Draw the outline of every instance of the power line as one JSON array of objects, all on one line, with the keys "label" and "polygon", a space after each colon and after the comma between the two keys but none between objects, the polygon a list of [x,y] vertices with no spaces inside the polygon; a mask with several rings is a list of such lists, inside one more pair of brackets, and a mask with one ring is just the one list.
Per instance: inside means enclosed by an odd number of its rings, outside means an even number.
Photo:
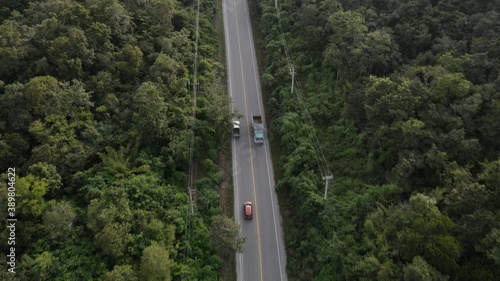
[{"label": "power line", "polygon": [[310,140],[316,155],[316,159],[318,166],[320,170],[321,176],[325,176],[329,174],[328,169],[328,165],[323,153],[321,149],[321,146],[315,130],[313,124],[312,117],[311,117],[300,93],[298,91],[297,96],[299,104],[302,108],[303,116],[305,114],[306,122],[310,123],[311,127],[310,132],[308,135],[309,140]]},{"label": "power line", "polygon": [[[193,102],[192,125],[191,131],[190,154],[190,162],[188,182],[188,186],[189,200],[191,215],[189,217],[189,209],[187,210],[186,217],[186,227],[185,234],[186,238],[185,253],[185,264],[187,264],[191,250],[190,238],[192,225],[191,221],[194,214],[194,200],[193,196],[196,192],[196,189],[194,187],[194,148],[195,132],[196,118],[197,100],[198,74],[197,69],[198,51],[199,29],[200,1],[201,0],[197,0],[196,14],[195,35],[195,44],[193,73]],[[185,276],[183,273],[181,277],[183,280]]]},{"label": "power line", "polygon": [[307,119],[311,126],[311,134],[307,134],[313,146],[314,152],[315,150],[316,160],[323,180],[326,180],[325,193],[324,197],[326,198],[327,195],[328,183],[329,180],[334,179],[328,167],[328,163],[324,154],[321,147],[321,143],[314,128],[314,123],[309,113],[308,109],[303,100],[304,100],[303,96],[301,92],[299,81],[295,77],[295,70],[293,61],[290,56],[289,51],[287,44],[284,30],[283,25],[281,20],[280,11],[279,7],[278,0],[275,0],[275,6],[276,14],[278,22],[278,27],[285,56],[286,61],[290,70],[292,76],[292,80],[291,93],[293,94],[294,90],[294,86],[296,83],[297,92],[297,98],[302,109],[303,114]]},{"label": "power line", "polygon": [[[324,177],[328,175],[327,168],[328,165],[324,156],[320,157],[322,155],[319,155],[318,150],[322,151],[319,145],[319,141],[315,133],[314,128],[312,128],[312,132],[315,137],[315,139],[311,139],[311,135],[308,134],[310,140],[316,155],[316,161],[320,170],[320,174]],[[290,69],[292,77],[291,92],[292,96],[293,94],[295,77],[295,73],[294,66],[290,64]],[[300,99],[299,97],[299,102],[302,107],[303,107],[302,112],[306,112],[307,108],[303,102],[301,97]],[[310,117],[308,113],[307,115],[310,119],[310,120],[312,124],[312,120]],[[323,163],[320,161],[323,160]]]},{"label": "power line", "polygon": [[[311,134],[307,134],[312,144],[315,151],[316,156],[316,160],[321,173],[322,177],[330,176],[331,172],[330,174],[328,167],[328,163],[321,148],[320,142],[314,129],[314,123],[309,113],[308,109],[303,100],[304,99],[300,90],[300,85],[298,80],[297,83],[297,97],[303,113],[308,120],[307,120],[311,125]],[[295,80],[295,75],[294,66],[290,64],[290,68],[292,75],[292,95],[293,93],[293,87]]]},{"label": "power line", "polygon": [[[318,153],[323,165],[325,170],[325,174],[322,176],[325,176],[330,173],[328,171],[328,163],[324,154],[321,148],[320,141],[317,135],[316,130],[312,129],[312,133],[310,136],[311,140],[315,146],[317,146]],[[310,114],[309,113],[308,109],[303,101],[304,99],[301,92],[299,91],[297,92],[300,103],[303,107],[303,111],[309,120],[308,120],[313,127],[314,122]],[[300,84],[298,80],[297,82],[297,88],[301,87],[300,86]]]},{"label": "power line", "polygon": [[195,29],[195,41],[194,64],[193,87],[193,105],[191,141],[190,146],[190,159],[191,163],[189,171],[189,181],[188,186],[191,209],[191,214],[194,215],[193,199],[192,195],[194,191],[194,164],[193,160],[194,150],[195,128],[196,120],[197,98],[197,88],[198,84],[197,75],[198,75],[197,70],[198,50],[199,28],[200,1],[198,0],[197,1],[196,26]]}]

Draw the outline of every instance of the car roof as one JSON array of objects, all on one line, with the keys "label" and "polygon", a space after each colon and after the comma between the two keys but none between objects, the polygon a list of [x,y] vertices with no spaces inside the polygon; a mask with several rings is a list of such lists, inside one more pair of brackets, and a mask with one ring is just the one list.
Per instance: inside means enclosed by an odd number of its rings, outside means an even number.
[{"label": "car roof", "polygon": [[247,215],[251,215],[252,211],[251,208],[251,204],[245,204],[245,214]]}]

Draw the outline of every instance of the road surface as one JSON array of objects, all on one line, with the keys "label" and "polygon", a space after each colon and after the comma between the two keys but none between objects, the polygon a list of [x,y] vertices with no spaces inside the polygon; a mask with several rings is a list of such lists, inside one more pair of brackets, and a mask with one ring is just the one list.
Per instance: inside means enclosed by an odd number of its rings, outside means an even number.
[{"label": "road surface", "polygon": [[[251,130],[251,113],[263,116],[265,122],[260,83],[258,74],[247,0],[223,0],[223,10],[229,91],[233,101],[233,108],[243,115],[241,121],[241,137],[232,141],[234,193],[234,204],[236,221],[240,224],[243,235],[247,238],[243,254],[238,254],[236,260],[238,281],[287,281],[286,270],[286,257],[284,247],[282,226],[274,180],[274,176],[268,140],[269,130],[265,131],[265,144],[256,145],[253,141],[253,134]],[[244,201],[253,201],[254,219],[249,221],[243,219],[243,205]]]}]

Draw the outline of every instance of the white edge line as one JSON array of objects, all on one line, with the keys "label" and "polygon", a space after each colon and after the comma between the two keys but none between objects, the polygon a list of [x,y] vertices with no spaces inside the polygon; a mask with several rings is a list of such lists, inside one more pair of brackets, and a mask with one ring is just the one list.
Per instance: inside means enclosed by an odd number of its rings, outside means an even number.
[{"label": "white edge line", "polygon": [[[254,79],[256,87],[258,93],[257,97],[258,101],[259,110],[265,119],[265,114],[261,106],[262,102],[260,98],[262,94],[262,90],[261,90],[259,81],[259,77],[256,71],[257,67],[256,58],[255,59],[256,54],[254,46],[253,35],[251,24],[249,19],[250,17],[249,12],[247,8],[247,2],[244,6],[247,16],[246,17],[249,29],[249,37],[251,49],[254,55],[252,56]],[[271,197],[271,205],[272,207],[274,224],[276,241],[277,243],[276,245],[278,253],[278,261],[280,270],[280,280],[283,280],[282,266],[281,262],[280,247],[280,242],[276,222],[276,216],[274,204],[274,199],[277,197]],[[268,168],[267,170],[269,183],[269,189],[272,195],[273,191],[271,188],[272,184],[269,169],[269,162],[269,156],[267,148],[267,145],[269,145],[269,141],[267,138],[264,147],[266,158],[266,164]],[[278,195],[274,192],[275,196]]]},{"label": "white edge line", "polygon": [[[225,42],[226,52],[226,70],[228,83],[229,87],[228,91],[231,98],[231,110],[234,111],[233,102],[233,91],[231,79],[231,73],[229,69],[231,62],[230,55],[230,51],[228,35],[227,11],[226,4],[224,0],[222,0],[223,13],[224,31]],[[238,184],[236,168],[237,164],[235,143],[234,139],[231,139],[232,147],[232,155],[233,161],[232,165],[233,177],[233,185],[235,192],[234,196],[236,200],[234,200],[233,208],[237,214],[236,217],[236,221],[241,227],[240,214],[240,210],[238,207],[238,201],[237,203],[239,197],[238,192]],[[242,280],[241,269],[242,271],[242,258],[243,258],[241,253],[236,253],[237,265],[237,280]]]}]

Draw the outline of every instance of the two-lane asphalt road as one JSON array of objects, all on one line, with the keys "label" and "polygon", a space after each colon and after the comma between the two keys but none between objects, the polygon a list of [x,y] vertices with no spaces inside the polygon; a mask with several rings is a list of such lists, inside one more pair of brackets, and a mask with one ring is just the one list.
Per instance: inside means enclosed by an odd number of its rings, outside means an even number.
[{"label": "two-lane asphalt road", "polygon": [[[268,130],[265,131],[265,143],[257,146],[253,141],[253,134],[251,124],[251,114],[262,115],[265,121],[261,92],[249,15],[247,0],[223,0],[223,9],[229,92],[233,101],[233,108],[244,115],[241,121],[241,137],[232,141],[234,189],[234,204],[236,220],[241,226],[243,235],[247,238],[244,252],[237,255],[237,269],[238,281],[286,281],[286,257],[284,248],[282,226],[274,180],[274,176],[268,140]],[[254,219],[249,221],[243,219],[243,205],[244,201],[253,201]]]}]

